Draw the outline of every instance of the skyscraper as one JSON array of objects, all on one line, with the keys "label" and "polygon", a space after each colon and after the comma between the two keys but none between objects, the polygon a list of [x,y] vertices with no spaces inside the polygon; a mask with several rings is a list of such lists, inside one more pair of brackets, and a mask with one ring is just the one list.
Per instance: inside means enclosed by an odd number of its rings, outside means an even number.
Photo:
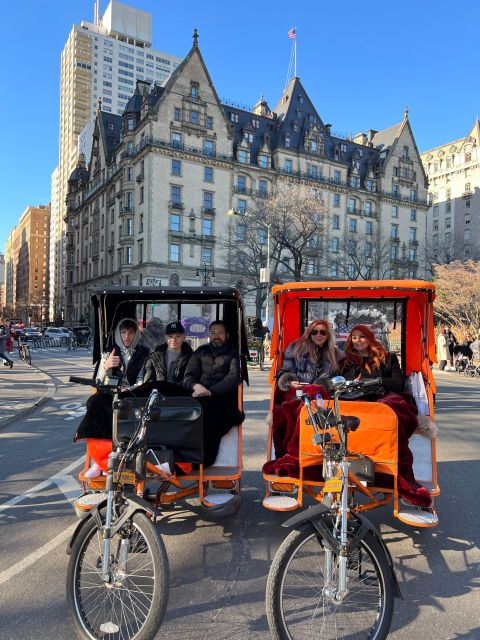
[{"label": "skyscraper", "polygon": [[134,90],[137,78],[150,83],[163,84],[182,59],[151,48],[152,16],[145,12],[111,0],[101,20],[98,0],[96,0],[93,23],[82,21],[81,25],[73,25],[61,56],[59,163],[52,176],[52,197],[50,273],[50,319],[57,319],[64,304],[65,276],[65,244],[64,221],[66,213],[65,202],[68,178],[76,165],[80,148],[88,159],[93,122],[99,100],[102,105],[102,110],[116,114],[122,113],[124,107]]}]

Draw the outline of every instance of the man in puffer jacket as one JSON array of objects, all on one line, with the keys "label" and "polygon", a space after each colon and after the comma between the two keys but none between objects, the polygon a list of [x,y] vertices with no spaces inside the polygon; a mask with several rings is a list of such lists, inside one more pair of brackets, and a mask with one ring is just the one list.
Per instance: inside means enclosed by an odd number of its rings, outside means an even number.
[{"label": "man in puffer jacket", "polygon": [[209,344],[200,346],[193,354],[190,359],[185,373],[184,386],[191,394],[201,402],[203,410],[204,438],[204,466],[210,466],[215,461],[222,436],[226,434],[232,426],[240,424],[244,419],[243,413],[238,410],[238,400],[237,396],[240,379],[239,356],[235,350],[228,342],[228,332],[225,324],[220,321],[213,321],[209,328],[210,340]]}]

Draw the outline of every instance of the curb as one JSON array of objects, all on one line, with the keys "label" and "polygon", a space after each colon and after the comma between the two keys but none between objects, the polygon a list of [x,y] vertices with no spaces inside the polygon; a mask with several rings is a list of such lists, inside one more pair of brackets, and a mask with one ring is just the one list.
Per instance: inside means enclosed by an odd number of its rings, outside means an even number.
[{"label": "curb", "polygon": [[0,430],[11,425],[13,423],[20,419],[24,418],[34,410],[42,406],[56,394],[57,387],[51,375],[37,366],[32,364],[31,367],[36,369],[48,378],[44,381],[47,388],[47,392],[35,401],[20,410],[13,415],[0,420]]}]

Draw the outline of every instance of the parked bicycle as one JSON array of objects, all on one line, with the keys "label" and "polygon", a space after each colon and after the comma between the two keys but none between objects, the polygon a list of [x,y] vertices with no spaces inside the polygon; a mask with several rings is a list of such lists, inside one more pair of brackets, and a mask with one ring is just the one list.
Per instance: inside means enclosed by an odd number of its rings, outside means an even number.
[{"label": "parked bicycle", "polygon": [[24,342],[20,340],[18,342],[18,351],[20,359],[21,359],[29,365],[33,364],[32,363],[31,356],[31,351],[29,345],[25,342]]},{"label": "parked bicycle", "polygon": [[[159,394],[154,389],[140,412],[137,426],[130,438],[123,440],[109,456],[105,491],[85,495],[86,505],[90,508],[74,532],[67,552],[70,556],[67,575],[67,599],[70,615],[77,637],[83,640],[150,640],[154,638],[163,620],[168,598],[169,568],[165,546],[155,527],[158,512],[134,492],[133,487],[145,478],[145,445],[147,428],[152,419]],[[71,377],[70,381],[95,387],[100,391],[113,393],[114,408],[121,410],[121,402],[118,398],[119,387],[99,385],[95,380]],[[82,498],[76,501],[76,507],[82,507]]]},{"label": "parked bicycle", "polygon": [[296,392],[307,409],[309,420],[314,429],[313,445],[323,452],[323,474],[325,481],[322,502],[285,522],[283,526],[294,528],[277,551],[268,576],[266,596],[267,617],[272,637],[278,640],[302,640],[306,638],[334,639],[361,638],[372,640],[383,640],[388,636],[393,612],[394,596],[401,596],[391,557],[378,531],[357,509],[353,490],[362,477],[360,469],[366,469],[370,460],[348,450],[348,433],[356,430],[361,422],[357,417],[340,415],[339,397],[347,390],[365,391],[369,386],[378,384],[379,380],[348,381],[339,376],[332,379],[333,393],[333,407],[323,408],[300,391]]}]

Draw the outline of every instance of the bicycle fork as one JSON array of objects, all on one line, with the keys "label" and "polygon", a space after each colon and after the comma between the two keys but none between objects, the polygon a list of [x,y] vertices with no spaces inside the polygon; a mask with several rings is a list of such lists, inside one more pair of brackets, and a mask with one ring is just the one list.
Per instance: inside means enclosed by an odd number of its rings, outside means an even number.
[{"label": "bicycle fork", "polygon": [[338,556],[338,570],[336,571],[335,555],[333,550],[329,548],[325,548],[325,553],[324,570],[325,580],[324,595],[330,599],[333,603],[341,603],[348,593],[347,576],[348,552],[347,527],[349,507],[348,506],[348,472],[349,464],[347,460],[342,460],[339,466],[341,471],[342,483],[342,488],[340,508],[340,534]]},{"label": "bicycle fork", "polygon": [[117,456],[117,452],[111,452],[108,458],[108,471],[106,483],[106,487],[107,501],[105,523],[102,529],[103,548],[102,563],[102,578],[105,583],[110,583],[112,579],[112,574],[110,570],[111,529],[113,518],[114,490],[113,474]]}]

